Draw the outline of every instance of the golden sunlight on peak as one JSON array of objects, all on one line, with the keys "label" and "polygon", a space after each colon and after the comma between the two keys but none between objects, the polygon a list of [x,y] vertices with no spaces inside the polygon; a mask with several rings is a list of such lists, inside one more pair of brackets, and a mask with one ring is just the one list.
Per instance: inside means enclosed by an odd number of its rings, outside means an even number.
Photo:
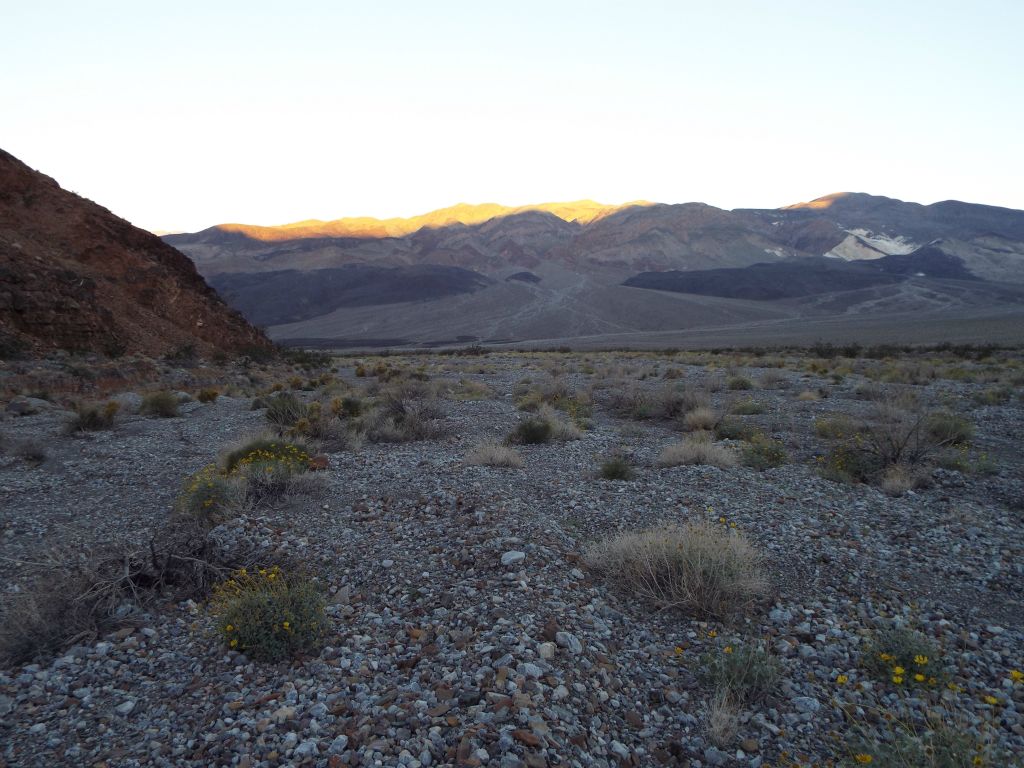
[{"label": "golden sunlight on peak", "polygon": [[808,202],[803,202],[781,207],[781,210],[789,210],[806,209],[817,210],[826,209],[830,207],[837,201],[852,194],[848,192],[837,192],[821,197]]},{"label": "golden sunlight on peak", "polygon": [[218,225],[215,229],[224,232],[241,234],[250,238],[267,242],[297,239],[354,237],[360,238],[401,237],[426,228],[437,228],[455,225],[477,225],[496,218],[531,212],[549,213],[565,221],[585,225],[628,207],[654,205],[646,201],[634,201],[618,205],[607,205],[591,200],[580,200],[567,202],[533,204],[514,207],[493,203],[470,204],[461,203],[414,217],[381,219],[370,217],[353,217],[327,221],[312,219],[274,226],[247,225],[234,223]]}]

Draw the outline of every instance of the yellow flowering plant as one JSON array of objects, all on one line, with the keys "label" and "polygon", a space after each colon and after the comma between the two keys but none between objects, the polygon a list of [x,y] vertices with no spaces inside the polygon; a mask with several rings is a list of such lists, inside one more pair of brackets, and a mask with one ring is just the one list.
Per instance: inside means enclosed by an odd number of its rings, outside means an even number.
[{"label": "yellow flowering plant", "polygon": [[215,587],[209,606],[219,634],[229,648],[241,651],[260,661],[277,662],[299,654],[313,652],[318,648],[327,629],[324,595],[318,584],[306,577],[287,573],[274,566],[253,571],[243,568]]}]

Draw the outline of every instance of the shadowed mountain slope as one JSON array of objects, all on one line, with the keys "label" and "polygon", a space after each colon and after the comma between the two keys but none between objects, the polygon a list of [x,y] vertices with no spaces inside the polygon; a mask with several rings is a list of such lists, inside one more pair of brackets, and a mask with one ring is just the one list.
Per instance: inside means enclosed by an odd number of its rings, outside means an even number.
[{"label": "shadowed mountain slope", "polygon": [[117,353],[130,352],[161,354],[192,344],[201,350],[240,348],[270,343],[237,312],[229,308],[206,283],[188,258],[150,233],[137,228],[94,203],[62,189],[56,181],[32,169],[0,149],[0,333],[6,346]]}]

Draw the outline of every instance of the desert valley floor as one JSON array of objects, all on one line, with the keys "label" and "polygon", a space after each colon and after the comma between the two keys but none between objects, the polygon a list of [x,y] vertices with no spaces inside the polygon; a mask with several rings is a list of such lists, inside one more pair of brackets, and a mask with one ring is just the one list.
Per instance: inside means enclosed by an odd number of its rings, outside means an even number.
[{"label": "desert valley floor", "polygon": [[[534,766],[732,766],[905,765],[891,756],[931,748],[989,766],[1016,765],[1024,751],[1024,478],[1024,359],[1013,351],[939,350],[866,355],[829,348],[808,352],[518,352],[301,358],[297,364],[73,360],[4,362],[0,380],[8,405],[0,426],[0,565],[8,604],[0,681],[0,764],[107,766],[449,765]],[[231,647],[204,594],[179,581],[141,578],[182,521],[182,487],[231,446],[271,429],[313,457],[278,493],[244,497],[201,532],[208,567],[225,578],[240,564],[306,574],[326,595],[327,628],[317,646],[288,661],[262,661]],[[645,599],[613,565],[607,541],[649,530],[691,531],[753,548],[747,565],[764,577],[733,604],[707,611]],[[113,588],[113,604],[76,636],[29,625],[70,609],[74,580],[115,549],[137,576]],[[119,403],[105,427],[68,433],[87,403]],[[157,388],[176,400],[165,418],[144,414]]]}]

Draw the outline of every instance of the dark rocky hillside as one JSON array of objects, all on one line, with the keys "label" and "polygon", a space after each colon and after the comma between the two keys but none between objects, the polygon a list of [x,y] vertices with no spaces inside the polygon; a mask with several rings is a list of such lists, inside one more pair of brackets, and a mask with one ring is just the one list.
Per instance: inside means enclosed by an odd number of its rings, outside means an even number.
[{"label": "dark rocky hillside", "polygon": [[34,349],[63,349],[114,354],[129,352],[162,354],[193,344],[198,350],[232,349],[269,344],[265,337],[222,301],[198,273],[188,258],[153,235],[137,228],[98,205],[60,188],[56,181],[32,169],[0,149],[0,341],[7,350]]}]

